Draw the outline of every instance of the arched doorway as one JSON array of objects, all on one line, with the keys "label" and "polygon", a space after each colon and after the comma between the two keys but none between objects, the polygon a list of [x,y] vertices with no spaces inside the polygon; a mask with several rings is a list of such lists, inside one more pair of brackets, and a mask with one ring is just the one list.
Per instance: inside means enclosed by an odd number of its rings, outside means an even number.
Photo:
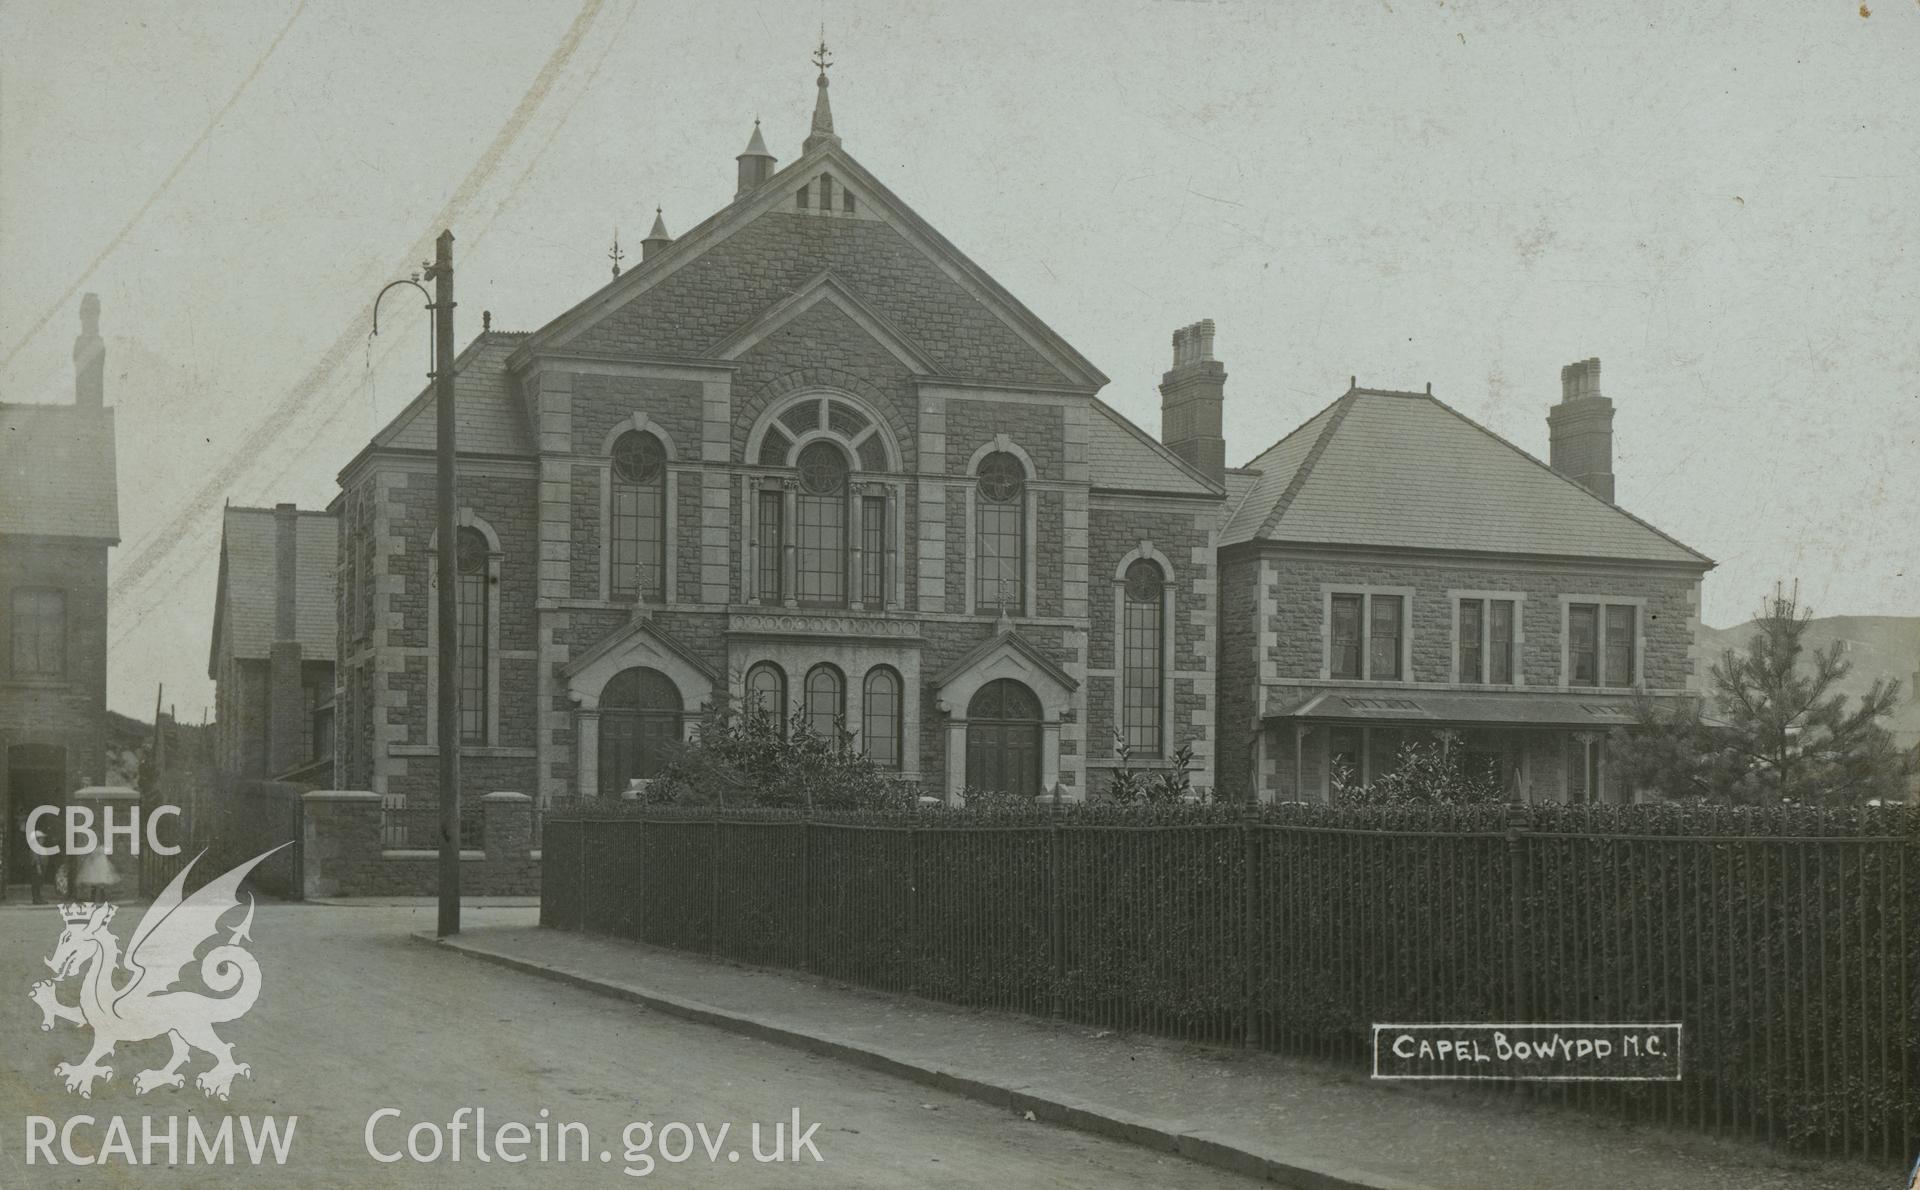
[{"label": "arched doorway", "polygon": [[1041,742],[1041,708],[1039,700],[1026,685],[1011,679],[997,679],[982,686],[968,702],[966,732],[967,745],[966,782],[969,787],[1033,796],[1040,794]]},{"label": "arched doorway", "polygon": [[657,774],[682,738],[683,702],[676,684],[660,670],[635,666],[615,674],[605,686],[599,700],[599,791],[606,796],[616,796],[636,778],[647,779]]}]

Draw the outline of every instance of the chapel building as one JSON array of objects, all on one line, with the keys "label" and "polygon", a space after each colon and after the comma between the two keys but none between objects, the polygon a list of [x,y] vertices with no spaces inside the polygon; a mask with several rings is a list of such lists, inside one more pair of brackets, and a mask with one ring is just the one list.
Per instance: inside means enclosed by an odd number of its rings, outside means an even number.
[{"label": "chapel building", "polygon": [[973,787],[1080,798],[1104,785],[1123,739],[1137,768],[1163,766],[1185,744],[1195,787],[1216,784],[1216,535],[1226,504],[1220,367],[1210,359],[1211,323],[1188,327],[1162,386],[1169,435],[1158,441],[1097,398],[1109,379],[856,161],[835,131],[823,67],[811,127],[799,157],[780,168],[757,127],[736,162],[734,198],[677,240],[657,219],[638,264],[531,334],[485,330],[457,356],[458,531],[452,543],[435,539],[433,390],[424,391],[339,473],[337,784],[431,803],[437,782],[435,553],[457,550],[463,797],[510,789],[542,797],[610,795],[652,775],[719,696],[798,712],[821,730],[842,729],[881,766],[948,798]]}]

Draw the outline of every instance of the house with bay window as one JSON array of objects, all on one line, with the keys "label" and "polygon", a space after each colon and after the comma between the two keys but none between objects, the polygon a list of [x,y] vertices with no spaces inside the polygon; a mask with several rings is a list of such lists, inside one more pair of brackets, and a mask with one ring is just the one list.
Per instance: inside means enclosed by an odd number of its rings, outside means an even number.
[{"label": "house with bay window", "polygon": [[1403,744],[1442,731],[1498,776],[1517,800],[1629,800],[1607,759],[1607,732],[1626,722],[1636,693],[1662,699],[1694,697],[1705,669],[1696,657],[1700,583],[1712,562],[1614,503],[1611,401],[1599,392],[1599,362],[1590,358],[1562,370],[1562,400],[1549,411],[1550,463],[1543,463],[1426,393],[1354,388],[1228,478],[1230,496],[1219,540],[1221,596],[1220,699],[1225,743],[1217,762],[1223,788],[1251,788],[1263,799],[1324,800],[1337,777],[1366,782],[1391,768]]},{"label": "house with bay window", "polygon": [[463,789],[608,796],[652,775],[722,696],[803,714],[818,729],[844,731],[880,765],[947,797],[978,787],[1078,797],[1105,784],[1118,732],[1137,767],[1159,765],[1189,744],[1196,786],[1216,784],[1216,537],[1227,502],[1217,366],[1190,327],[1161,386],[1166,432],[1157,440],[1097,398],[1108,379],[851,155],[835,131],[823,68],[811,127],[798,158],[780,168],[757,125],[732,170],[733,197],[678,239],[658,219],[637,264],[528,334],[483,329],[456,358],[458,533],[438,541],[434,513],[434,392],[425,390],[340,471],[336,782],[402,803],[431,803],[437,783],[435,555],[457,550]]}]

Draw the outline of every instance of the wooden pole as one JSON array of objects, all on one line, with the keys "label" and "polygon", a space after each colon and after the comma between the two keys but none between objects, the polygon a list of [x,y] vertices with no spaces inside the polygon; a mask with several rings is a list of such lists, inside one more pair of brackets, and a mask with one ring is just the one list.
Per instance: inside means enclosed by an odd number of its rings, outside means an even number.
[{"label": "wooden pole", "polygon": [[454,287],[451,230],[443,230],[436,241],[435,259],[429,273],[434,283],[434,381],[436,408],[437,552],[438,671],[437,679],[440,833],[438,876],[438,936],[445,937],[460,931],[460,691],[458,679],[458,604],[456,596],[457,554],[455,496]]}]

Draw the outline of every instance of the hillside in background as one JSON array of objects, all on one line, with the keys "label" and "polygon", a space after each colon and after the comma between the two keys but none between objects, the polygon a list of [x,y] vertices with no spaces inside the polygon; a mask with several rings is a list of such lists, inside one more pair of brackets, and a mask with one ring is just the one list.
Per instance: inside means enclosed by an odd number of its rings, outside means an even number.
[{"label": "hillside in background", "polygon": [[[1863,616],[1837,616],[1812,619],[1803,642],[1807,652],[1827,649],[1836,641],[1843,642],[1843,660],[1851,663],[1852,670],[1836,689],[1849,697],[1849,708],[1878,679],[1901,681],[1901,702],[1887,722],[1900,746],[1910,747],[1920,742],[1920,703],[1914,700],[1916,672],[1920,672],[1920,617]],[[1726,650],[1743,650],[1757,626],[1752,621],[1723,630],[1702,625],[1699,638],[1706,663],[1717,662]]]}]

